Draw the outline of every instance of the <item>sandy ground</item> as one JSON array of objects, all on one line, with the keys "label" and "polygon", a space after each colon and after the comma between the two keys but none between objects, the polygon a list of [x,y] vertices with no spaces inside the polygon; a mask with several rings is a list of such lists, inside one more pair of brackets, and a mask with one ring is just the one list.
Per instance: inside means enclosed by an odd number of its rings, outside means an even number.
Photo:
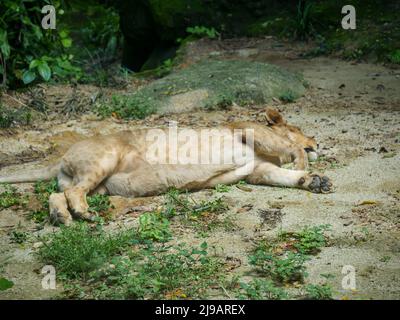
[{"label": "sandy ground", "polygon": [[[311,170],[323,172],[333,180],[336,188],[335,193],[320,195],[299,190],[251,185],[251,193],[233,187],[225,196],[230,208],[226,215],[232,217],[239,227],[231,231],[218,231],[209,234],[208,243],[215,246],[217,253],[225,258],[235,258],[241,265],[232,272],[242,274],[249,270],[247,256],[255,240],[272,236],[281,230],[296,231],[307,225],[331,224],[329,245],[308,263],[306,283],[331,283],[337,299],[400,299],[400,293],[400,161],[400,70],[373,64],[348,62],[329,57],[305,59],[298,56],[308,48],[295,44],[283,44],[271,39],[215,42],[201,41],[189,46],[186,63],[206,57],[249,59],[274,63],[293,71],[301,72],[310,85],[305,96],[293,103],[285,104],[276,101],[270,104],[282,111],[288,121],[301,127],[305,133],[316,137],[323,159],[313,164]],[[176,120],[183,126],[213,125],[235,119],[259,119],[263,113],[259,108],[237,108],[228,111],[196,112],[161,116],[156,115],[141,121],[124,122],[113,119],[99,121],[93,116],[83,116],[76,119],[45,122],[27,129],[6,130],[0,133],[1,174],[41,165],[43,158],[50,160],[57,156],[72,142],[83,135],[114,132],[120,129],[167,124],[169,120]],[[55,297],[63,290],[59,283],[56,290],[41,290],[41,264],[33,256],[38,235],[53,230],[50,225],[38,231],[34,223],[26,219],[27,211],[0,210],[0,274],[16,283],[13,288],[0,293],[0,298],[23,299],[39,299]],[[356,271],[356,290],[342,289],[342,268],[347,265],[353,266]],[[9,232],[17,228],[29,231],[29,240],[23,245],[10,243]],[[180,229],[178,240],[197,244],[205,239],[197,239],[190,230]],[[119,215],[111,225],[134,223],[136,218],[131,215]],[[280,214],[273,219],[266,219],[261,211],[280,207]],[[129,201],[115,198],[119,209],[129,205]],[[145,200],[151,206],[162,201],[162,196]],[[32,184],[22,184],[17,187],[23,191],[32,192]],[[206,197],[211,191],[204,190],[196,193],[194,197]],[[240,210],[248,204],[252,205],[249,210]],[[35,160],[31,163],[19,163],[30,160]]]}]

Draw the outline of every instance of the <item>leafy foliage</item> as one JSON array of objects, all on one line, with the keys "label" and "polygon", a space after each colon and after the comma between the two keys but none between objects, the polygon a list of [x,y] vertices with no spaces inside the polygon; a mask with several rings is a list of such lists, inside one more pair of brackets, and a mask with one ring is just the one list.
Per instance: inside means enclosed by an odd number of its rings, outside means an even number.
[{"label": "leafy foliage", "polygon": [[114,116],[114,117],[126,119],[142,119],[151,114],[155,112],[154,103],[151,98],[144,97],[139,94],[133,95],[113,95],[111,101],[106,101],[100,104],[97,109],[97,113],[102,117]]},{"label": "leafy foliage", "polygon": [[103,266],[105,262],[125,248],[131,243],[134,235],[132,231],[121,232],[114,235],[109,235],[101,228],[92,228],[88,225],[84,223],[77,223],[70,227],[66,227],[62,226],[60,231],[49,236],[48,242],[41,247],[38,253],[41,258],[47,263],[53,264],[57,269],[60,275],[72,279],[89,277],[89,273]]},{"label": "leafy foliage", "polygon": [[[93,228],[84,223],[78,223],[70,227],[61,227],[60,231],[49,236],[44,246],[40,248],[38,253],[43,262],[54,264],[61,278],[68,279],[68,284],[80,289],[80,293],[87,297],[127,299],[160,298],[173,299],[195,297],[201,297],[209,286],[218,282],[221,263],[216,259],[209,256],[207,251],[208,247],[205,242],[198,247],[191,248],[183,244],[172,246],[155,246],[151,241],[143,242],[142,235],[133,230],[119,230],[110,235],[98,226]],[[85,289],[80,286],[83,280],[86,284]]]},{"label": "leafy foliage", "polygon": [[248,283],[240,283],[241,289],[238,295],[239,299],[264,300],[280,300],[288,298],[288,294],[281,288],[275,286],[273,282],[269,280],[261,279],[257,278]]},{"label": "leafy foliage", "polygon": [[2,185],[4,189],[5,190],[0,193],[0,210],[3,209],[8,208],[12,206],[21,205],[23,202],[21,198],[21,195],[18,193],[16,188],[8,184],[2,184]]},{"label": "leafy foliage", "polygon": [[169,228],[170,222],[164,217],[163,217],[161,213],[153,212],[143,213],[139,218],[139,227],[138,232],[141,238],[151,240],[163,242],[168,241],[171,237],[171,232]]},{"label": "leafy foliage", "polygon": [[260,268],[260,272],[261,271],[271,276],[275,280],[281,282],[285,282],[302,281],[306,275],[304,263],[308,258],[304,255],[291,252],[288,252],[281,256],[276,255],[271,252],[268,252],[264,246],[260,246],[255,250],[254,254],[249,257],[250,264],[254,265]]},{"label": "leafy foliage", "polygon": [[280,238],[288,240],[291,239],[294,241],[294,246],[298,252],[305,254],[314,254],[318,252],[320,248],[326,246],[327,242],[326,240],[325,231],[329,230],[330,226],[328,225],[319,225],[321,226],[306,227],[297,233],[282,233]]},{"label": "leafy foliage", "polygon": [[38,209],[31,211],[30,216],[33,221],[37,223],[41,223],[45,222],[49,214],[49,198],[52,193],[57,192],[58,188],[58,184],[56,179],[53,179],[49,181],[37,181],[34,186],[34,194],[40,205]]},{"label": "leafy foliage", "polygon": [[[73,57],[67,53],[67,49],[71,46],[72,41],[66,28],[52,30],[51,28],[46,30],[41,27],[41,21],[43,17],[41,10],[43,6],[50,3],[50,1],[44,0],[37,1],[23,0],[19,1],[5,0],[0,2],[0,73],[3,78],[3,85],[9,84],[12,87],[31,83],[37,79],[48,81],[52,78],[80,78],[80,69],[73,66],[71,62]],[[56,9],[58,16],[63,14],[63,4],[61,0],[56,0],[51,3]]]},{"label": "leafy foliage", "polygon": [[13,287],[14,285],[14,283],[10,280],[7,279],[3,277],[1,277],[0,280],[0,291],[4,291]]},{"label": "leafy foliage", "polygon": [[89,211],[98,214],[107,214],[113,207],[111,203],[108,195],[96,194],[95,195],[89,196],[88,195],[87,200],[89,207]]},{"label": "leafy foliage", "polygon": [[306,294],[308,299],[319,300],[331,300],[332,298],[332,290],[330,286],[326,284],[322,285],[317,285],[309,284],[305,286]]},{"label": "leafy foliage", "polygon": [[213,27],[209,28],[204,26],[196,26],[192,27],[188,27],[186,30],[188,34],[195,36],[198,38],[206,37],[212,39],[213,39],[219,36],[219,33]]}]

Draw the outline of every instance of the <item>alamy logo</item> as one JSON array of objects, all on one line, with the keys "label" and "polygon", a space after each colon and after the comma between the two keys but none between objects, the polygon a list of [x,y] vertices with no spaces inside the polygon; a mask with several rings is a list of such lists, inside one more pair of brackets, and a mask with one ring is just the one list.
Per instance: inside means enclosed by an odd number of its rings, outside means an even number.
[{"label": "alamy logo", "polygon": [[344,265],[342,269],[342,274],[345,275],[342,279],[342,288],[345,290],[356,290],[356,271],[354,266],[350,265]]},{"label": "alamy logo", "polygon": [[[145,156],[147,162],[153,165],[157,164],[204,165],[231,165],[246,166],[247,170],[251,173],[253,169],[254,159],[254,129],[237,129],[231,130],[227,128],[208,128],[195,130],[186,128],[178,129],[176,122],[170,122],[168,129],[152,129],[147,132],[146,139],[149,144]],[[246,143],[242,143],[245,138]]]},{"label": "alamy logo", "polygon": [[347,30],[348,29],[356,29],[356,11],[354,6],[350,5],[346,5],[342,7],[342,14],[346,14],[342,19],[341,24],[343,29]]},{"label": "alamy logo", "polygon": [[45,275],[42,280],[41,284],[43,289],[47,290],[51,289],[52,290],[56,289],[56,271],[54,266],[50,265],[46,265],[42,268],[41,273]]},{"label": "alamy logo", "polygon": [[42,19],[42,20],[41,24],[43,29],[56,29],[56,10],[54,6],[50,5],[46,5],[42,8],[41,12],[44,14],[46,14]]}]

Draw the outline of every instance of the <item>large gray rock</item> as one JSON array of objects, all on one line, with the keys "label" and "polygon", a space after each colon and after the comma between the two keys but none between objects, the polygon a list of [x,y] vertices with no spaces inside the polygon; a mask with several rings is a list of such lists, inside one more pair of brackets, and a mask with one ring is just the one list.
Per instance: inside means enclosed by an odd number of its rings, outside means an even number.
[{"label": "large gray rock", "polygon": [[257,62],[228,60],[224,61],[211,61],[207,60],[193,65],[185,69],[177,71],[161,79],[157,80],[135,93],[138,98],[147,100],[159,112],[182,112],[197,108],[223,108],[235,103],[239,105],[262,104],[269,102],[273,98],[289,97],[295,99],[304,94],[305,89],[303,79],[300,75],[292,73],[274,65]]}]

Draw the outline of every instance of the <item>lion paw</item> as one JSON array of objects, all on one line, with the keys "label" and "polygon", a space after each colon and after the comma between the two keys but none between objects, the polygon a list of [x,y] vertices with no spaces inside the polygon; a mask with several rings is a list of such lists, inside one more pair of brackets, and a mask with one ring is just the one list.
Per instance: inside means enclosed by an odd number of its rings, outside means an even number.
[{"label": "lion paw", "polygon": [[309,183],[303,186],[306,188],[306,189],[314,193],[329,193],[333,191],[332,184],[329,178],[328,177],[316,174],[312,174],[309,178]]}]

